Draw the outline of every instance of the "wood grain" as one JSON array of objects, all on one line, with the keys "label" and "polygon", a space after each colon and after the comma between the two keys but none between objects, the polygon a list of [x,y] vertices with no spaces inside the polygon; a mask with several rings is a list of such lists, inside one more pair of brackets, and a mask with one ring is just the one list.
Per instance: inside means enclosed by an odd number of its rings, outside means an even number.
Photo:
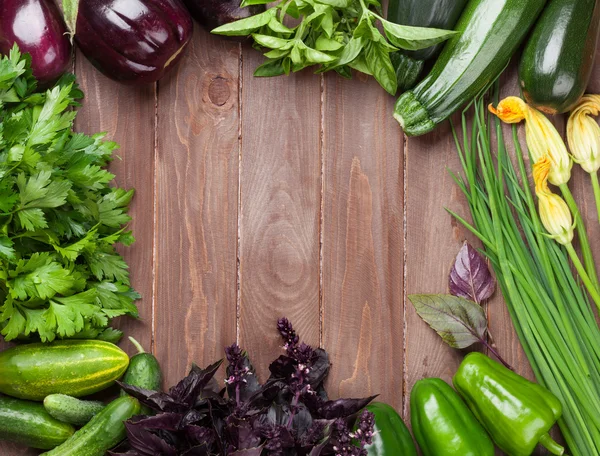
[{"label": "wood grain", "polygon": [[[76,130],[91,134],[99,132],[106,132],[106,140],[115,141],[121,146],[115,153],[116,157],[110,166],[111,172],[116,175],[114,184],[127,189],[133,188],[137,191],[132,201],[130,213],[132,219],[130,226],[137,241],[132,246],[118,248],[130,266],[132,285],[142,296],[142,300],[137,301],[140,317],[137,321],[128,317],[115,319],[115,326],[123,330],[127,335],[135,338],[149,351],[152,347],[153,265],[153,250],[154,238],[153,221],[154,165],[155,97],[155,89],[153,85],[138,87],[125,86],[111,80],[104,76],[92,66],[79,51],[75,59],[75,69],[77,80],[85,94],[85,99],[76,119]],[[121,345],[130,354],[137,352],[130,342],[125,338]]]},{"label": "wood grain", "polygon": [[[455,257],[466,238],[466,231],[443,208],[448,207],[462,214],[468,214],[468,207],[447,170],[458,170],[460,166],[448,123],[444,123],[433,132],[423,137],[407,138],[405,147],[407,176],[406,199],[407,242],[406,247],[406,295],[425,293],[446,293],[448,285],[448,274]],[[440,377],[449,383],[462,358],[462,354],[443,343],[435,332],[428,327],[416,313],[412,304],[407,300],[405,306],[406,347],[405,358],[406,373],[405,378],[404,417],[409,422],[409,397],[412,387],[417,380],[427,377]]]},{"label": "wood grain", "polygon": [[379,399],[400,409],[402,405],[404,333],[403,322],[403,137],[400,127],[390,114],[394,101],[374,80],[361,76],[349,81],[329,74],[325,79],[324,102],[324,137],[323,228],[322,239],[323,261],[323,317],[324,345],[332,357],[333,366],[328,383],[328,393],[334,397],[360,397],[380,393]]},{"label": "wood grain", "polygon": [[256,78],[252,76],[254,69],[262,60],[262,56],[248,47],[244,47],[243,55],[242,118],[240,254],[240,343],[250,353],[262,380],[268,376],[267,364],[281,354],[281,340],[276,331],[276,320],[283,315],[289,318],[303,340],[309,344],[318,345],[320,340],[319,305],[319,226],[321,201],[320,110],[320,90],[319,77],[307,72],[279,78]]},{"label": "wood grain", "polygon": [[156,237],[157,245],[155,340],[157,356],[163,367],[166,386],[171,386],[185,375],[193,362],[205,366],[223,357],[223,347],[236,340],[236,325],[237,267],[236,260],[238,193],[238,130],[239,44],[217,38],[198,28],[185,58],[179,67],[159,84],[158,111],[158,146],[156,195],[157,213]]}]

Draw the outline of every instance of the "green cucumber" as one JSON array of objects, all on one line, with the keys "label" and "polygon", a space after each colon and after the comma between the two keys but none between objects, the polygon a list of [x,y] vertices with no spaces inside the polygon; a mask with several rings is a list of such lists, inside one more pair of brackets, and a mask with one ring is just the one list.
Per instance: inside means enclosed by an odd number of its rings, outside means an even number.
[{"label": "green cucumber", "polygon": [[126,437],[126,433],[124,422],[140,412],[140,404],[138,400],[129,396],[125,396],[114,400],[95,416],[84,426],[73,434],[66,442],[50,451],[42,454],[45,456],[104,456],[107,451],[114,447]]},{"label": "green cucumber", "polygon": [[79,397],[95,393],[112,385],[125,371],[129,363],[128,355],[112,343],[95,340],[64,340],[47,344],[37,343],[13,347],[0,353],[0,392],[18,398],[42,401],[47,395],[59,393]]},{"label": "green cucumber", "polygon": [[[467,0],[389,0],[387,19],[392,22],[402,25],[435,28],[448,30],[453,29],[466,5]],[[432,60],[443,50],[444,42],[431,47],[415,51],[408,51],[402,50],[391,54],[392,62],[397,74],[399,91],[404,91],[412,88],[416,84],[423,69],[425,61]]]},{"label": "green cucumber", "polygon": [[568,112],[575,106],[585,91],[591,76],[600,27],[600,2],[596,0],[551,0],[540,17],[525,47],[519,66],[519,81],[524,98],[533,106],[548,114],[554,114]]},{"label": "green cucumber", "polygon": [[413,89],[402,94],[396,103],[394,116],[409,137],[428,133],[462,106],[470,102],[493,82],[501,73],[535,21],[547,0],[470,0],[457,23],[456,30],[461,32],[448,41],[430,73]]},{"label": "green cucumber", "polygon": [[44,399],[43,403],[44,407],[49,414],[56,419],[63,422],[79,426],[83,426],[88,422],[105,407],[103,403],[99,401],[80,400],[74,397],[62,394],[51,394]]},{"label": "green cucumber", "polygon": [[76,430],[69,424],[61,422],[50,416],[41,404],[0,395],[0,440],[5,440],[23,444],[38,449],[51,449],[60,445],[72,436]]},{"label": "green cucumber", "polygon": [[[134,355],[130,360],[129,366],[121,382],[133,386],[149,390],[158,391],[161,385],[161,370],[157,359],[151,353],[146,353],[141,345],[133,338],[129,337],[130,340],[138,350],[138,354]],[[127,394],[122,390],[121,395]]]}]

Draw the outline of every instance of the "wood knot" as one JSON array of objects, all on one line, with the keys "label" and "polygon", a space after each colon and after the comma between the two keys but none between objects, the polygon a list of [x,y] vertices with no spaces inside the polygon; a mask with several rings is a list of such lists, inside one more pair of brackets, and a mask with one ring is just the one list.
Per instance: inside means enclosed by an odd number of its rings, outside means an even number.
[{"label": "wood knot", "polygon": [[230,98],[230,93],[231,93],[228,79],[221,76],[215,76],[211,81],[208,88],[208,96],[210,100],[214,105],[219,106],[224,106]]}]

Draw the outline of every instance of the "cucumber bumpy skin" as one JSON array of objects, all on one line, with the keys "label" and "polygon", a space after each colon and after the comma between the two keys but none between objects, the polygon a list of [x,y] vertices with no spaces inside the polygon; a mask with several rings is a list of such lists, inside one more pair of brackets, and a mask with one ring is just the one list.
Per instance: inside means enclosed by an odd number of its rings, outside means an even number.
[{"label": "cucumber bumpy skin", "polygon": [[74,434],[75,430],[71,425],[59,421],[49,415],[41,404],[33,402],[4,396],[0,396],[0,439],[23,444],[33,448],[48,450],[62,444]]},{"label": "cucumber bumpy skin", "polygon": [[396,103],[394,116],[401,125],[408,136],[418,136],[433,130],[438,125],[461,107],[479,95],[494,82],[506,66],[514,52],[520,44],[544,7],[546,0],[470,0],[459,20],[456,29],[460,33],[449,40],[430,73],[411,91],[404,93]]},{"label": "cucumber bumpy skin", "polygon": [[121,442],[126,436],[125,421],[140,413],[141,408],[138,399],[127,396],[116,399],[109,404],[88,423],[69,438],[66,442],[41,456],[104,456],[106,452]]},{"label": "cucumber bumpy skin", "polygon": [[99,401],[93,401],[77,399],[71,396],[60,394],[53,394],[46,397],[43,402],[44,407],[51,416],[60,421],[78,426],[82,426],[87,423],[105,407],[103,403]]}]

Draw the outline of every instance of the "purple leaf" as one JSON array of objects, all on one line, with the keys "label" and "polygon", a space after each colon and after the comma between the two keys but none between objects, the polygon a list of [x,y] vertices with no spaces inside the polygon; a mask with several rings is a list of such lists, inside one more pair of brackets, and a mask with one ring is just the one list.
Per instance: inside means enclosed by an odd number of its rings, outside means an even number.
[{"label": "purple leaf", "polygon": [[162,456],[177,456],[177,450],[156,435],[145,429],[141,425],[127,422],[125,424],[127,435],[130,446],[142,455],[153,456],[161,455]]},{"label": "purple leaf", "polygon": [[450,272],[449,279],[449,290],[452,295],[465,298],[480,304],[491,297],[495,290],[495,282],[488,267],[486,260],[469,243],[465,242],[458,254]]},{"label": "purple leaf", "polygon": [[230,453],[230,456],[260,456],[263,450],[264,445],[259,446],[261,447],[257,447],[248,449],[238,450]]},{"label": "purple leaf", "polygon": [[371,396],[371,397],[360,399],[339,399],[325,402],[320,408],[319,412],[323,419],[332,419],[350,416],[358,412],[378,396]]},{"label": "purple leaf", "polygon": [[205,369],[201,369],[194,365],[188,376],[183,379],[175,386],[169,389],[169,395],[177,402],[193,405],[200,392],[208,385],[223,361],[223,359],[209,366]]}]

